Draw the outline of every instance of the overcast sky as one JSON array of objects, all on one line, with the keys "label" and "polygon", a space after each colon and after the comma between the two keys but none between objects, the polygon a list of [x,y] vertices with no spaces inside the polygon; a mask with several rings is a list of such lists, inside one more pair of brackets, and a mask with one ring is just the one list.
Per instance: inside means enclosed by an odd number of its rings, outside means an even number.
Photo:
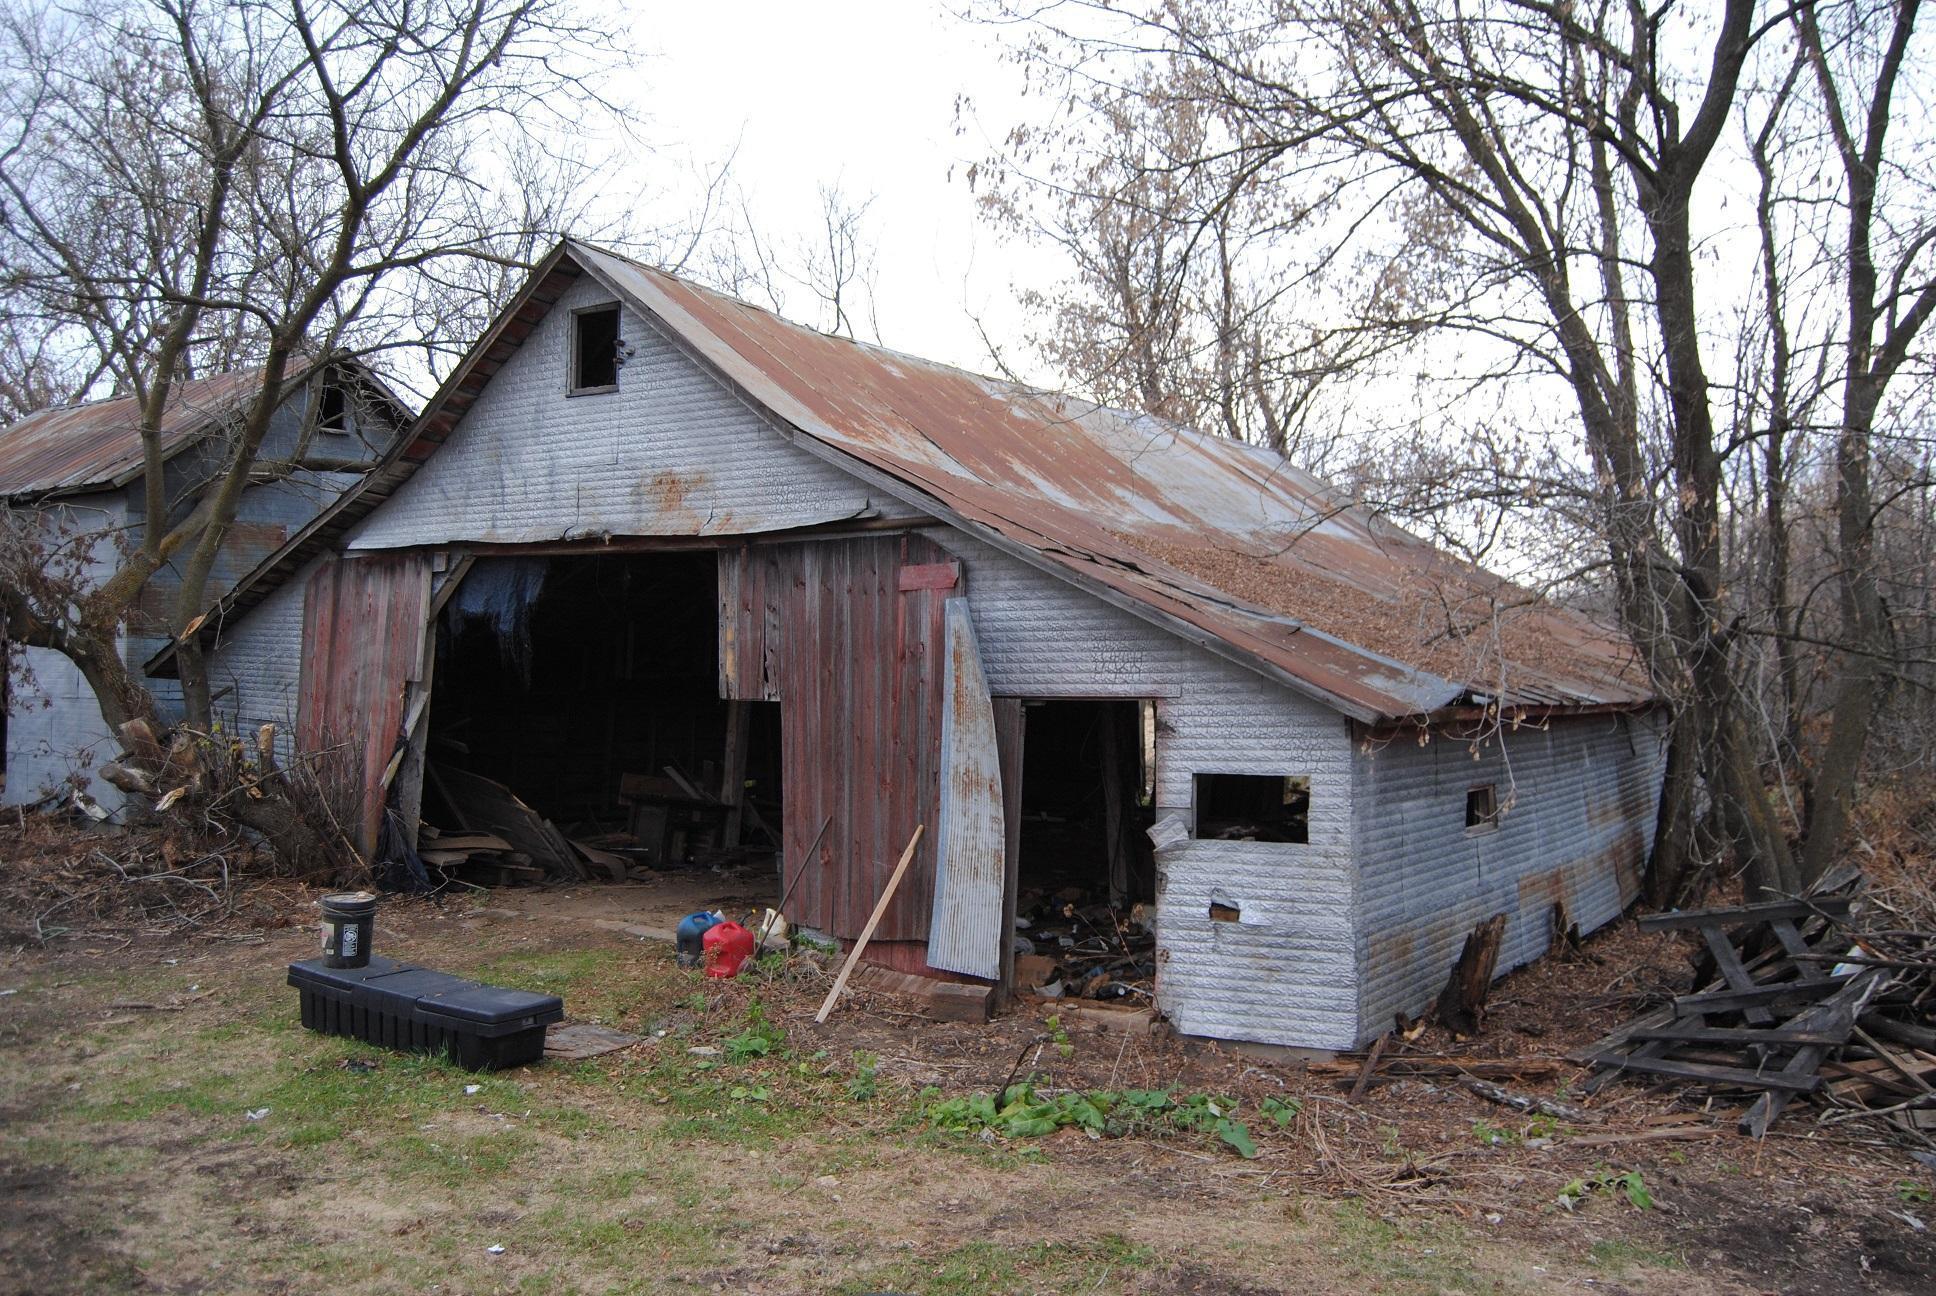
[{"label": "overcast sky", "polygon": [[[1045,256],[1003,246],[978,219],[963,173],[1029,105],[1019,97],[1019,75],[1000,59],[994,29],[961,22],[930,0],[844,0],[840,3],[716,0],[709,4],[658,7],[634,29],[634,41],[652,53],[630,90],[654,140],[704,166],[739,150],[733,170],[766,241],[782,244],[811,233],[819,214],[818,185],[837,184],[855,201],[874,198],[867,222],[877,245],[880,339],[893,348],[977,369],[990,368],[970,312],[1012,338],[1022,325],[1012,294],[1016,276],[1044,272]],[[958,135],[957,98],[968,94],[977,102],[977,117]],[[670,155],[649,164],[675,169]]]}]

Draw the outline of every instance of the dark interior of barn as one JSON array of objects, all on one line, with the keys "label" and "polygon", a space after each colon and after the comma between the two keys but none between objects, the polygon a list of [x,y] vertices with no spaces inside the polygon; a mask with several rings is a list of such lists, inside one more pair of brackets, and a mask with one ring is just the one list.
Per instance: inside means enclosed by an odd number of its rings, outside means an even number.
[{"label": "dark interior of barn", "polygon": [[1154,977],[1154,867],[1146,830],[1152,821],[1150,772],[1154,714],[1138,701],[1063,701],[1028,702],[1025,707],[1021,820],[1017,875],[1017,980],[1024,986],[1091,998],[1148,1000]]},{"label": "dark interior of barn", "polygon": [[[527,836],[560,855],[569,847],[592,877],[622,877],[641,869],[738,863],[773,854],[781,822],[779,705],[727,702],[718,697],[716,557],[710,550],[639,555],[480,558],[440,616],[423,803],[424,851],[438,851],[439,838],[493,836],[508,840],[510,851],[483,851],[476,870],[503,872],[506,856],[543,854]],[[544,868],[555,861],[540,858],[518,868]],[[530,813],[502,803],[507,794]]]}]

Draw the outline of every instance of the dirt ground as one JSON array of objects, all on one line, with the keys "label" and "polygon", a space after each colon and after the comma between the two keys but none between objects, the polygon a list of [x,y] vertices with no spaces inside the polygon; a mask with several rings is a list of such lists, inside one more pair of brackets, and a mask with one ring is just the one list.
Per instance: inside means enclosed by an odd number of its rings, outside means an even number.
[{"label": "dirt ground", "polygon": [[[644,1042],[605,1057],[484,1076],[301,1031],[283,969],[315,948],[306,896],[289,890],[280,927],[255,920],[183,936],[77,934],[0,951],[0,1292],[749,1292],[753,1293],[1790,1292],[1936,1292],[1931,1174],[1874,1130],[1822,1129],[1800,1109],[1757,1144],[1677,1106],[1674,1095],[1618,1084],[1589,1101],[1590,1124],[1529,1120],[1442,1079],[1394,1079],[1349,1102],[1350,1075],[1200,1042],[1093,1027],[1054,1005],[1020,1005],[983,1027],[926,1020],[913,999],[851,993],[824,1028],[811,1022],[831,973],[810,955],[724,983],[676,968],[667,938],[679,916],[703,905],[740,912],[761,897],[745,882],[698,873],[638,886],[503,891],[442,902],[385,901],[377,951],[501,983],[563,994],[569,1017],[638,1032]],[[1426,1035],[1409,1052],[1552,1057],[1614,1024],[1643,992],[1686,978],[1684,946],[1625,926],[1501,982],[1485,1035],[1464,1045]],[[1047,1096],[1133,1090],[1207,1096],[1255,1141],[1253,1159],[1203,1129],[1066,1127],[1035,1138],[947,1127],[938,1104],[995,1090],[1013,1073]],[[1570,1072],[1512,1086],[1553,1097],[1578,1081]]]}]

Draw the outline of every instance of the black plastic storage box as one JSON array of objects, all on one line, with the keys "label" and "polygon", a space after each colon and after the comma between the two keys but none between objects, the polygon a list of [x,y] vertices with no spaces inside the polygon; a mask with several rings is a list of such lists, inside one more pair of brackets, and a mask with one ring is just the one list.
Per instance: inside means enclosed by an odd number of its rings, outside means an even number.
[{"label": "black plastic storage box", "polygon": [[450,1054],[466,1070],[496,1070],[538,1061],[542,1056],[547,1025],[563,1018],[563,1002],[558,996],[493,987],[372,955],[366,967],[332,968],[317,959],[290,964],[287,983],[299,989],[303,1027],[403,1051]]}]

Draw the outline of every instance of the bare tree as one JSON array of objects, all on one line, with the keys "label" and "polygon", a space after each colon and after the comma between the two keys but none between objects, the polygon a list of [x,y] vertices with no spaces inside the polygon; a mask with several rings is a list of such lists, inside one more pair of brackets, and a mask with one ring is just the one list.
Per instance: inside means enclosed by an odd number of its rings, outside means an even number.
[{"label": "bare tree", "polygon": [[876,239],[868,216],[876,197],[854,198],[837,181],[818,186],[818,228],[777,241],[762,232],[751,195],[736,187],[731,202],[735,221],[722,237],[705,237],[686,260],[689,268],[720,290],[806,322],[826,332],[854,339],[858,322],[864,319],[868,337],[878,343]]},{"label": "bare tree", "polygon": [[[210,575],[290,377],[312,359],[365,343],[409,317],[442,318],[477,285],[463,267],[511,268],[529,257],[531,232],[555,212],[504,213],[497,194],[518,190],[516,142],[538,123],[574,119],[600,103],[589,76],[612,50],[599,26],[563,0],[126,0],[86,10],[13,10],[0,34],[0,277],[9,298],[49,325],[50,352],[80,354],[141,407],[146,523],[100,581],[50,583],[34,519],[10,517],[6,550],[16,578],[0,581],[8,639],[65,654],[89,680],[109,724],[155,717],[152,698],[117,653],[117,631],[156,572],[172,561],[182,573],[168,628],[177,635],[186,727],[207,733],[212,717],[206,664],[192,627],[208,603]],[[233,420],[220,470],[192,500],[173,501],[164,494],[162,417],[180,383],[198,373],[243,363],[259,367],[261,387]],[[512,184],[496,184],[508,144]],[[261,800],[236,802],[260,815]]]},{"label": "bare tree", "polygon": [[[1840,848],[1849,797],[1886,679],[1901,665],[1876,563],[1875,420],[1891,409],[1887,391],[1913,357],[1936,285],[1931,206],[1923,186],[1927,124],[1903,119],[1901,85],[1918,67],[1917,4],[1726,1],[1710,11],[1539,1],[1338,0],[1332,3],[1097,0],[999,12],[1036,33],[1023,56],[1079,101],[1133,94],[1222,125],[1194,147],[1163,121],[1139,113],[1125,155],[1139,184],[1206,185],[1214,197],[1169,213],[1169,242],[1215,248],[1219,215],[1264,189],[1274,210],[1310,213],[1298,236],[1354,276],[1330,306],[1340,327],[1414,341],[1421,373],[1458,371],[1450,417],[1478,402],[1537,427],[1558,389],[1569,393],[1570,416],[1543,420],[1559,456],[1489,454],[1442,478],[1441,502],[1531,506],[1593,537],[1598,553],[1576,573],[1601,582],[1676,719],[1658,863],[1670,880],[1691,837],[1698,775],[1757,889],[1792,892],[1821,873]],[[1788,689],[1801,692],[1801,645],[1835,660],[1827,740],[1814,755],[1805,846],[1796,854],[1767,788],[1768,752],[1738,681],[1752,638],[1786,639]],[[1825,537],[1840,611],[1831,624],[1798,609],[1786,507],[1814,461],[1816,397],[1839,388],[1832,443],[1835,525]],[[1716,199],[1743,172],[1760,177],[1761,274],[1739,255]],[[1753,532],[1782,553],[1758,582],[1739,583],[1738,541]],[[1832,250],[1806,236],[1827,209],[1846,226]],[[1077,231],[1085,248],[1108,250],[1119,240],[1108,227]],[[1823,282],[1845,298],[1839,322],[1823,320]],[[1302,283],[1303,268],[1287,257],[1273,269],[1281,282]],[[1828,170],[1811,167],[1819,138],[1833,143]],[[1798,747],[1800,722],[1781,725]]]},{"label": "bare tree", "polygon": [[1052,122],[1012,129],[1000,154],[967,170],[987,217],[1011,237],[1055,247],[1074,269],[1067,282],[1023,288],[1020,301],[1041,322],[1029,339],[1043,360],[1089,396],[1275,449],[1309,468],[1335,467],[1333,423],[1312,417],[1330,383],[1365,367],[1390,339],[1346,326],[1318,328],[1297,313],[1328,291],[1333,264],[1322,252],[1300,257],[1290,250],[1318,229],[1327,206],[1322,197],[1270,185],[1248,147],[1248,125],[1203,91],[1202,71],[1185,57],[1170,55],[1131,70],[1121,82],[1067,75],[1053,84],[1065,100]]}]

